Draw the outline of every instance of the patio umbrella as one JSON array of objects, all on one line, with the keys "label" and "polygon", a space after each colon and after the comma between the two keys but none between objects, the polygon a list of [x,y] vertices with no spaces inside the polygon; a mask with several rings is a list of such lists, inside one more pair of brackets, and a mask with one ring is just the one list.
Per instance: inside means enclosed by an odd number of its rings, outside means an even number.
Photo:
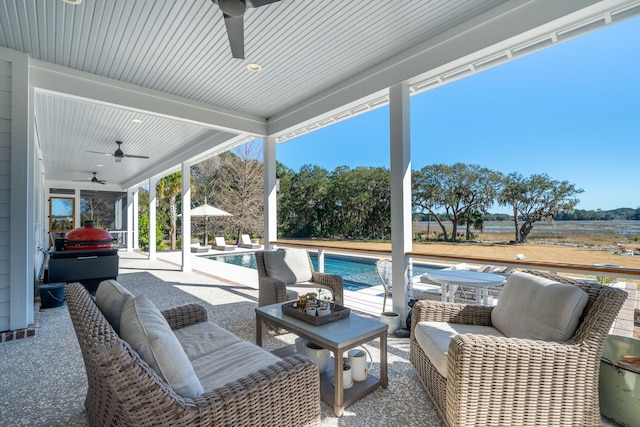
[{"label": "patio umbrella", "polygon": [[191,209],[191,216],[203,216],[205,221],[205,226],[204,245],[206,246],[208,243],[207,229],[208,217],[213,216],[231,216],[233,215],[216,207],[206,204],[206,197],[204,204],[197,207]]}]

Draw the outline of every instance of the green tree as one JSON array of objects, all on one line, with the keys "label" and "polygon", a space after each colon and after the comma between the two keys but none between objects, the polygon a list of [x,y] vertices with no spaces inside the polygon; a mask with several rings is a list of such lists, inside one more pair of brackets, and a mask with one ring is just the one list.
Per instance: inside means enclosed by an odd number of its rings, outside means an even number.
[{"label": "green tree", "polygon": [[176,172],[172,174],[161,178],[158,183],[158,195],[161,199],[165,199],[168,201],[169,209],[170,231],[171,250],[176,250],[177,232],[178,204],[177,201],[178,196],[181,195],[182,189],[182,183],[181,172]]},{"label": "green tree", "polygon": [[572,211],[579,201],[575,196],[583,191],[567,181],[562,181],[552,180],[547,174],[534,174],[529,177],[520,181],[519,190],[515,194],[521,193],[513,200],[517,209],[517,214],[522,219],[522,223],[518,231],[517,242],[526,243],[529,235],[535,223],[543,220],[552,221],[554,216],[561,211]]},{"label": "green tree", "polygon": [[262,144],[252,140],[236,148],[226,155],[222,159],[217,181],[219,192],[220,207],[234,216],[224,218],[225,222],[238,242],[241,234],[259,234],[263,228],[263,208],[264,204],[263,193],[263,177]]},{"label": "green tree", "polygon": [[[414,210],[419,209],[425,210],[435,218],[442,230],[445,240],[456,241],[458,234],[457,230],[460,224],[467,224],[467,239],[470,235],[469,228],[471,224],[468,220],[478,212],[485,213],[495,200],[501,178],[498,172],[472,164],[456,163],[450,166],[442,164],[428,165],[413,174],[414,180],[412,188],[413,194]],[[442,219],[436,211],[437,208],[444,209],[444,214],[452,224],[452,230],[450,238]]]},{"label": "green tree", "polygon": [[513,217],[515,233],[514,241],[519,241],[519,226],[518,205],[518,201],[524,199],[526,191],[526,181],[522,175],[514,172],[509,174],[503,178],[502,187],[499,191],[497,201],[502,206],[510,206],[513,212]]}]

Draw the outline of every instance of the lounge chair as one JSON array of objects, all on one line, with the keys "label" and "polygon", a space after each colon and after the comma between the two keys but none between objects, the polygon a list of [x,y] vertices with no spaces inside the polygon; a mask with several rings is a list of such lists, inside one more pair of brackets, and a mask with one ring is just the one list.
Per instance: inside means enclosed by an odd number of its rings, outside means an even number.
[{"label": "lounge chair", "polygon": [[237,246],[240,248],[255,249],[260,249],[262,245],[254,243],[252,243],[250,238],[248,234],[242,234],[240,240],[240,241]]},{"label": "lounge chair", "polygon": [[200,243],[198,239],[191,239],[191,244],[190,249],[192,253],[204,253],[208,252],[208,246],[202,245]]},{"label": "lounge chair", "polygon": [[231,251],[235,249],[237,247],[234,245],[227,245],[225,241],[224,237],[215,237],[215,242],[212,246],[213,249],[223,251]]}]

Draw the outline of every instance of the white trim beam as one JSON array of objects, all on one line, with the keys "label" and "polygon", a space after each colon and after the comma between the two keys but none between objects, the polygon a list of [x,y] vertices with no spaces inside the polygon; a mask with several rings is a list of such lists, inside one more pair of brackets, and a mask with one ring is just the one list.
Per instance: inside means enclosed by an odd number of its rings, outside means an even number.
[{"label": "white trim beam", "polygon": [[39,90],[138,112],[187,122],[230,133],[249,133],[257,135],[266,135],[266,123],[264,119],[220,108],[130,84],[38,60],[32,60],[30,68],[31,74],[31,85]]},{"label": "white trim beam", "polygon": [[165,176],[178,171],[182,162],[187,162],[190,164],[195,164],[205,159],[229,150],[230,149],[247,141],[248,137],[246,134],[238,135],[233,135],[221,133],[211,137],[204,138],[200,143],[193,144],[181,151],[180,155],[169,158],[163,161],[157,162],[140,174],[133,177],[125,183],[126,186],[143,185],[147,181],[149,176]]},{"label": "white trim beam", "polygon": [[[418,46],[407,50],[357,75],[321,92],[302,103],[271,117],[268,123],[268,135],[281,137],[306,127],[314,127],[315,123],[360,104],[367,103],[379,97],[380,92],[400,82],[414,84],[446,70],[452,71],[464,64],[479,60],[510,46],[515,46],[546,34],[553,28],[559,30],[584,21],[588,17],[637,3],[637,0],[567,0],[560,2],[553,0],[539,0],[535,1],[513,0],[491,10]],[[528,25],[523,29],[523,22]]]}]

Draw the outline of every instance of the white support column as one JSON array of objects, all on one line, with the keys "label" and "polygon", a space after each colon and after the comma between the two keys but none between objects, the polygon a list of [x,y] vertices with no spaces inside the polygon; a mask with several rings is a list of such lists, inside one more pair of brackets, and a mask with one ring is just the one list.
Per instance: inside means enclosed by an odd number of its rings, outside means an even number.
[{"label": "white support column", "polygon": [[127,214],[126,229],[127,233],[126,244],[126,252],[133,252],[133,244],[134,238],[138,238],[134,235],[133,222],[134,196],[135,188],[127,188],[127,201],[126,199],[127,206]]},{"label": "white support column", "polygon": [[325,256],[324,249],[320,248],[318,248],[317,252],[318,272],[324,272],[324,266]]},{"label": "white support column", "polygon": [[149,180],[149,205],[148,209],[149,215],[149,232],[148,234],[149,238],[148,260],[154,260],[157,258],[156,243],[156,227],[157,217],[156,213],[157,205],[157,198],[156,189],[158,178],[156,177],[150,177]]},{"label": "white support column", "polygon": [[276,177],[276,142],[274,137],[266,137],[263,142],[263,165],[264,197],[264,246],[265,250],[271,249],[271,242],[277,240],[277,200]]},{"label": "white support column", "polygon": [[0,114],[3,123],[3,131],[9,139],[10,147],[4,150],[1,156],[4,169],[0,172],[3,188],[1,192],[2,210],[0,214],[4,237],[0,245],[0,251],[3,259],[1,264],[2,302],[0,306],[0,323],[10,330],[25,328],[33,321],[34,309],[34,260],[37,249],[34,244],[34,224],[36,220],[34,213],[34,185],[36,141],[34,131],[35,123],[33,109],[35,100],[33,88],[29,88],[29,60],[27,55],[17,53],[9,58],[0,58],[1,65],[10,67],[9,74],[4,71],[3,99],[10,101]]},{"label": "white support column", "polygon": [[399,314],[402,320],[406,318],[408,303],[407,292],[409,277],[408,261],[406,255],[412,248],[411,197],[411,170],[410,147],[410,99],[409,86],[405,84],[400,84],[390,88],[390,148],[391,182],[391,217],[392,239],[392,259],[393,311]]},{"label": "white support column", "polygon": [[116,230],[122,230],[122,202],[123,198],[120,198],[115,201],[115,226]]},{"label": "white support column", "polygon": [[81,190],[79,189],[75,189],[74,192],[74,219],[75,227],[80,227],[84,225],[82,222],[81,217]]},{"label": "white support column", "polygon": [[192,271],[191,255],[190,251],[191,227],[191,217],[190,208],[191,204],[190,189],[190,162],[183,162],[182,165],[182,271],[187,272]]},{"label": "white support column", "polygon": [[139,189],[140,188],[136,187],[133,196],[133,214],[132,218],[133,222],[134,239],[132,243],[134,251],[139,249],[139,238],[140,234],[139,229]]}]

